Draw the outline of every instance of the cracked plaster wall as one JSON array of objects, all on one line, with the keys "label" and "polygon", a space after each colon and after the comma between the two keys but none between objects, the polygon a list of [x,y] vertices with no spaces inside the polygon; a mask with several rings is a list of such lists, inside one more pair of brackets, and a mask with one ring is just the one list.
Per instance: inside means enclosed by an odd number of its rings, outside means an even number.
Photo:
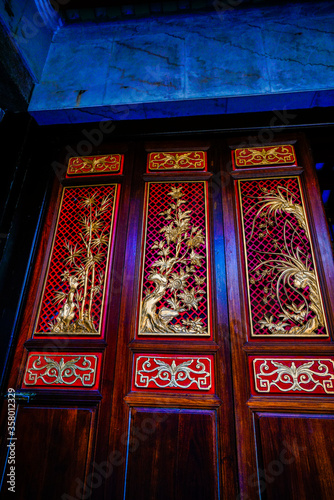
[{"label": "cracked plaster wall", "polygon": [[53,33],[52,29],[47,26],[41,17],[35,4],[34,0],[2,0],[0,3],[0,22],[5,28],[9,37],[35,82],[40,80],[51,42]]},{"label": "cracked plaster wall", "polygon": [[308,3],[247,9],[235,9],[196,15],[168,16],[100,24],[70,25],[59,29],[54,35],[40,82],[35,88],[29,110],[41,123],[56,122],[62,123],[99,120],[103,118],[140,118],[234,112],[261,111],[275,108],[282,109],[305,108],[334,105],[334,2],[309,2]]}]

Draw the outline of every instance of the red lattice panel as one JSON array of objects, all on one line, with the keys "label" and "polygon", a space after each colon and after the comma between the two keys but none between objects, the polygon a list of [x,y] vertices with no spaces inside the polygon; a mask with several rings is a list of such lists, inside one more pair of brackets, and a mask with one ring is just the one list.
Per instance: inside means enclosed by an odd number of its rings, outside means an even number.
[{"label": "red lattice panel", "polygon": [[268,358],[251,356],[249,359],[249,366],[251,374],[251,391],[253,395],[264,394],[273,394],[307,396],[321,396],[334,394],[334,357],[329,357],[325,358],[321,357],[272,357]]},{"label": "red lattice panel", "polygon": [[[206,182],[181,182],[177,183],[149,183],[148,187],[147,208],[147,219],[142,294],[143,301],[147,293],[152,294],[156,290],[157,284],[150,278],[151,272],[160,269],[152,265],[162,257],[158,255],[159,249],[153,247],[155,242],[164,240],[164,233],[161,232],[162,228],[170,224],[172,220],[167,220],[161,213],[169,209],[174,199],[168,194],[173,189],[181,188],[185,202],[180,208],[182,212],[190,210],[190,225],[187,236],[193,226],[201,230],[205,240],[200,246],[193,249],[201,259],[201,266],[195,266],[195,273],[189,273],[184,289],[189,291],[198,289],[195,276],[204,283],[199,288],[205,292],[198,295],[194,294],[197,299],[201,296],[197,303],[197,309],[193,307],[187,308],[172,319],[169,324],[179,327],[184,327],[184,321],[190,321],[199,320],[203,328],[201,332],[196,330],[191,333],[184,330],[172,333],[157,331],[148,333],[159,335],[187,335],[192,334],[197,336],[210,335],[210,325],[208,303],[209,294],[208,271],[208,263],[206,197]],[[168,314],[172,306],[167,302],[175,297],[175,291],[168,286],[163,296],[156,305],[156,314],[161,314],[160,311],[164,311]],[[182,271],[186,272],[186,265],[176,261],[170,273],[165,269],[161,269],[161,274],[171,282],[172,276],[180,275]],[[191,265],[189,256],[191,251],[187,245],[186,238],[180,244],[179,255],[187,255],[189,267]],[[177,254],[176,242],[171,242],[168,258],[172,258]],[[176,294],[177,298],[184,291],[178,290]],[[147,333],[139,329],[139,335]]]},{"label": "red lattice panel", "polygon": [[181,152],[153,152],[148,155],[147,172],[178,170],[198,170],[207,171],[207,161],[206,152],[202,151],[185,151]]},{"label": "red lattice panel", "polygon": [[[111,237],[117,189],[116,185],[73,187],[64,188],[55,237],[37,323],[36,334],[96,335],[101,333],[102,310],[106,285],[108,258],[111,242]],[[63,327],[68,323],[68,328]],[[72,250],[72,260],[70,257]]]},{"label": "red lattice panel", "polygon": [[104,175],[108,175],[121,174],[123,165],[124,156],[119,154],[115,154],[111,155],[90,156],[82,157],[74,157],[70,158],[67,170],[66,177],[79,176]]},{"label": "red lattice panel", "polygon": [[[323,322],[312,332],[294,328],[304,325],[318,315],[312,308],[314,304],[314,294],[309,286],[300,287],[296,282],[298,271],[314,276],[318,295],[320,291],[315,272],[308,231],[300,216],[303,204],[297,177],[239,181],[239,187],[241,200],[247,261],[248,286],[253,336],[266,335],[285,337],[283,335],[310,336],[327,335],[322,305],[320,306]],[[286,317],[285,310],[295,317]],[[266,326],[263,321],[272,325]]]},{"label": "red lattice panel", "polygon": [[65,353],[56,355],[52,353],[42,352],[35,352],[30,354],[27,363],[22,387],[27,388],[52,388],[81,389],[83,388],[92,390],[98,389],[99,383],[102,354]]},{"label": "red lattice panel", "polygon": [[135,354],[134,359],[134,364],[132,386],[132,391],[150,391],[188,393],[186,392],[207,393],[214,393],[213,355],[203,356],[188,356],[173,355],[171,356],[159,354]]}]

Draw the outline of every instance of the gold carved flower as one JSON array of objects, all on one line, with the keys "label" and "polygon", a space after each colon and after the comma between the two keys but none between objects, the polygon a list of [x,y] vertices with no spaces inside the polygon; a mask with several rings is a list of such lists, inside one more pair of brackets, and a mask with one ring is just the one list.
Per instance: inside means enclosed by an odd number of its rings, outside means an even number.
[{"label": "gold carved flower", "polygon": [[181,274],[176,273],[172,273],[170,281],[168,285],[168,286],[172,291],[183,290],[185,286],[187,278],[189,277],[189,274],[185,273],[181,268],[180,273]]},{"label": "gold carved flower", "polygon": [[169,193],[168,194],[174,199],[178,199],[182,197],[183,195],[181,191],[182,189],[182,187],[177,188],[173,187],[172,186],[172,191]]},{"label": "gold carved flower", "polygon": [[201,297],[196,298],[195,295],[195,291],[193,288],[192,290],[188,290],[181,292],[178,296],[183,302],[188,309],[189,311],[193,306],[197,311],[198,305],[198,303],[201,299]]}]

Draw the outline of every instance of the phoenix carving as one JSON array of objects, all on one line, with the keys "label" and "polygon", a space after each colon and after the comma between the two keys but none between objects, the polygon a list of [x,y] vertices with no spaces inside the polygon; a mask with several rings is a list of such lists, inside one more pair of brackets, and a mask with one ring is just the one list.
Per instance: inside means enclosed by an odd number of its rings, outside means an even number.
[{"label": "phoenix carving", "polygon": [[[280,186],[275,190],[269,190],[262,188],[262,194],[255,202],[258,208],[253,220],[249,242],[253,237],[256,224],[262,229],[258,236],[263,239],[271,238],[271,229],[279,223],[279,215],[283,213],[291,214],[298,223],[293,225],[289,219],[285,220],[283,226],[283,244],[273,243],[277,250],[267,258],[268,252],[255,251],[259,254],[263,254],[263,261],[252,270],[250,282],[254,284],[265,276],[272,277],[271,289],[264,287],[265,296],[264,300],[265,304],[269,298],[276,297],[281,310],[280,319],[276,319],[271,315],[266,313],[259,323],[262,329],[266,328],[271,333],[277,335],[314,335],[319,328],[325,325],[324,316],[319,288],[315,272],[313,268],[311,255],[300,245],[295,246],[295,236],[299,230],[304,231],[309,242],[310,238],[304,208],[300,205],[294,202],[293,194],[286,187]],[[283,300],[282,295],[289,296],[287,292],[288,287],[294,292],[294,296],[298,297],[298,301]]]}]

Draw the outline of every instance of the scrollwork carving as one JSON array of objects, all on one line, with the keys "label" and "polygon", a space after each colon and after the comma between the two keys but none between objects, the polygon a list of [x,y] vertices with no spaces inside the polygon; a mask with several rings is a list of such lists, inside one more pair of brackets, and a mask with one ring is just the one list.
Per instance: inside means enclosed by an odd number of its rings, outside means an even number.
[{"label": "scrollwork carving", "polygon": [[[318,388],[322,389],[324,393],[334,393],[334,364],[332,360],[326,359],[318,359],[308,360],[295,358],[294,360],[280,360],[276,359],[254,360],[254,365],[255,387],[258,392],[313,392]],[[272,390],[276,387],[276,391]],[[304,361],[304,363],[298,364]]]},{"label": "scrollwork carving", "polygon": [[200,390],[208,390],[212,387],[211,360],[208,358],[188,358],[183,361],[180,359],[173,359],[172,362],[168,362],[162,358],[151,356],[141,356],[137,358],[135,376],[135,385],[139,388],[146,388],[150,387],[183,389],[194,388]]},{"label": "scrollwork carving", "polygon": [[97,356],[88,355],[90,356],[79,356],[65,360],[65,356],[58,361],[54,357],[48,356],[36,356],[32,363],[28,362],[24,381],[26,385],[59,385],[72,386],[79,381],[82,387],[89,387],[93,386],[95,382],[97,363]]}]

